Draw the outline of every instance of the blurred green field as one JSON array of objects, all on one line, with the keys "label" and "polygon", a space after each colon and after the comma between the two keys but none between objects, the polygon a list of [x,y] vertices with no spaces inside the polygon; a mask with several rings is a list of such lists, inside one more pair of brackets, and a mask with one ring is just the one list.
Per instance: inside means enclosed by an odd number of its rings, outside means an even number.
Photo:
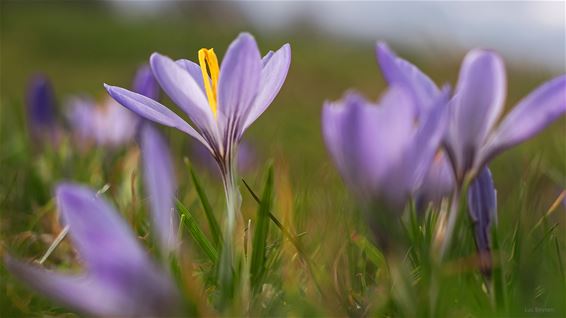
[{"label": "blurred green field", "polygon": [[[257,146],[261,163],[257,171],[243,177],[260,193],[265,162],[273,158],[276,171],[276,195],[274,212],[290,230],[299,235],[306,252],[316,265],[316,275],[327,296],[318,295],[307,269],[301,264],[293,247],[277,233],[270,237],[274,245],[281,247],[268,278],[276,296],[260,299],[249,316],[397,316],[401,310],[388,304],[390,296],[377,275],[367,251],[360,249],[354,238],[365,231],[352,199],[327,155],[320,131],[320,111],[324,101],[338,99],[347,89],[354,88],[375,100],[386,87],[377,67],[372,43],[350,41],[321,34],[305,25],[285,33],[267,34],[255,29],[238,15],[226,17],[200,7],[180,9],[169,17],[126,18],[111,14],[106,6],[96,3],[71,2],[59,3],[1,1],[0,10],[0,252],[8,251],[26,259],[35,259],[41,256],[59,230],[52,195],[52,186],[61,180],[79,181],[97,189],[109,183],[108,195],[135,225],[141,236],[145,230],[145,223],[134,216],[143,209],[143,194],[132,195],[132,188],[139,189],[136,145],[112,153],[96,150],[80,153],[69,144],[59,150],[40,152],[28,139],[25,114],[25,89],[30,76],[39,72],[50,76],[58,99],[61,118],[65,96],[86,92],[101,101],[106,95],[102,83],[128,87],[137,67],[156,51],[175,58],[196,59],[198,48],[213,47],[220,57],[238,32],[247,31],[255,36],[263,53],[290,42],[292,49],[291,68],[283,89],[269,109],[246,133],[246,138]],[[498,193],[498,232],[506,298],[505,308],[494,308],[482,289],[482,279],[478,271],[461,264],[476,252],[469,231],[462,231],[457,241],[459,249],[450,252],[454,272],[443,277],[437,314],[441,316],[534,316],[528,308],[552,308],[545,316],[560,316],[566,313],[566,280],[565,276],[566,244],[565,208],[562,204],[538,227],[533,229],[566,186],[566,120],[562,118],[533,140],[501,155],[491,165]],[[50,303],[11,278],[0,264],[0,311],[3,317],[64,315],[67,311]],[[465,52],[436,49],[421,55],[390,43],[398,53],[418,65],[438,83],[456,81],[460,61]],[[203,216],[183,159],[188,156],[188,137],[172,129],[162,129],[169,139],[175,159],[180,199],[199,216]],[[508,108],[536,86],[558,74],[523,65],[508,65]],[[428,314],[428,279],[415,271],[414,279],[416,314],[422,316]],[[217,213],[221,217],[224,197],[220,181],[199,171]],[[51,257],[48,266],[74,267],[70,244],[66,243]],[[245,219],[255,217],[256,205],[247,191],[241,186]],[[186,236],[193,263],[202,258]]]}]

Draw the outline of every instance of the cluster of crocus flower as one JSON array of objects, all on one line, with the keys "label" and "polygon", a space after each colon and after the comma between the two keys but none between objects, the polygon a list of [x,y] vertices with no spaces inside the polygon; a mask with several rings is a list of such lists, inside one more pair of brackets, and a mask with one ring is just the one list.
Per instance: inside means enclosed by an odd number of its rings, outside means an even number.
[{"label": "cluster of crocus flower", "polygon": [[[394,202],[401,209],[411,196],[418,200],[432,200],[453,193],[452,207],[447,224],[443,230],[443,244],[439,254],[443,254],[451,237],[458,211],[458,198],[462,191],[468,189],[469,214],[475,227],[476,245],[480,251],[489,250],[489,228],[495,217],[496,198],[494,187],[487,164],[498,154],[534,136],[559,117],[566,112],[566,76],[562,75],[542,85],[527,96],[497,125],[503,109],[506,93],[506,79],[503,61],[496,53],[486,50],[476,49],[469,52],[463,61],[457,86],[451,98],[445,98],[447,90],[441,89],[427,76],[411,63],[396,56],[385,43],[378,43],[376,48],[378,61],[384,76],[390,87],[378,106],[350,94],[341,101],[325,105],[322,115],[323,133],[328,148],[343,177],[356,194],[365,193],[372,198],[389,203]],[[419,130],[424,136],[419,141]],[[438,120],[445,111],[445,116]]]},{"label": "cluster of crocus flower", "polygon": [[[72,96],[66,98],[64,113],[73,138],[77,141],[78,147],[83,148],[92,143],[105,148],[115,148],[130,143],[136,135],[141,120],[137,115],[121,106],[109,97],[103,103],[98,104],[89,97],[81,96]],[[47,77],[38,74],[30,80],[27,95],[28,126],[33,139],[38,142],[46,142],[53,145],[58,144],[64,134],[64,125],[58,119],[54,91]],[[159,88],[148,66],[144,65],[138,69],[133,81],[133,90],[139,93],[155,99],[159,98]]]},{"label": "cluster of crocus flower", "polygon": [[[141,121],[140,117],[120,105],[110,98],[106,98],[103,103],[99,104],[89,98],[77,96],[69,99],[67,103],[68,112],[67,116],[70,124],[75,136],[82,144],[92,142],[100,146],[114,148],[129,143],[135,136]],[[138,69],[133,82],[133,90],[150,98],[158,99],[159,95],[159,89],[149,67],[145,65]]]},{"label": "cluster of crocus flower", "polygon": [[[90,315],[99,316],[157,316],[178,314],[181,306],[181,298],[176,286],[165,269],[159,267],[144,250],[137,237],[109,203],[92,190],[80,185],[69,183],[62,183],[56,189],[57,202],[62,221],[68,228],[73,243],[85,268],[85,272],[78,274],[65,274],[47,270],[42,267],[21,262],[8,255],[5,260],[8,270],[27,284],[58,302]],[[141,147],[144,164],[145,185],[151,201],[151,217],[157,244],[164,253],[174,253],[177,245],[176,238],[177,220],[173,210],[174,188],[172,165],[167,146],[156,130],[147,123],[141,129]]]},{"label": "cluster of crocus flower", "polygon": [[[524,99],[497,125],[503,109],[506,85],[504,64],[499,56],[487,50],[473,50],[464,58],[457,86],[452,95],[448,86],[441,89],[414,65],[398,57],[383,43],[377,43],[378,62],[389,86],[376,103],[350,91],[339,101],[325,103],[322,112],[322,132],[327,147],[346,184],[367,204],[366,209],[377,207],[387,209],[387,215],[400,215],[410,200],[415,199],[419,207],[452,195],[451,209],[443,233],[442,254],[451,237],[461,195],[466,194],[477,247],[480,252],[484,273],[489,272],[490,226],[496,222],[497,197],[492,175],[487,165],[497,154],[534,136],[566,111],[566,75],[556,78],[538,88]],[[244,132],[269,106],[283,85],[290,65],[290,46],[286,44],[262,58],[254,38],[245,32],[233,41],[220,64],[213,49],[200,49],[197,63],[183,59],[177,60],[155,53],[150,58],[150,67],[139,70],[132,91],[104,84],[113,100],[103,111],[85,100],[74,103],[71,120],[82,136],[93,139],[100,144],[117,144],[131,138],[139,131],[145,188],[150,197],[150,211],[156,243],[165,257],[177,253],[177,220],[174,210],[175,184],[172,163],[166,143],[149,121],[179,129],[199,142],[218,167],[224,186],[227,208],[226,221],[219,272],[220,285],[228,283],[234,269],[232,243],[240,202],[237,180],[237,165],[245,148],[239,149]],[[9,270],[28,284],[58,301],[88,314],[105,316],[160,315],[178,313],[181,303],[179,292],[165,269],[158,266],[144,250],[135,235],[108,202],[86,187],[64,182],[56,190],[59,211],[86,268],[86,273],[70,275],[55,273],[35,265],[28,265],[7,255],[6,263]],[[38,130],[45,130],[54,120],[43,111],[52,109],[52,94],[45,82],[38,81],[30,98],[30,119]],[[154,78],[168,96],[189,117],[190,123],[157,101],[158,91]],[[383,226],[371,228],[381,232]]]}]

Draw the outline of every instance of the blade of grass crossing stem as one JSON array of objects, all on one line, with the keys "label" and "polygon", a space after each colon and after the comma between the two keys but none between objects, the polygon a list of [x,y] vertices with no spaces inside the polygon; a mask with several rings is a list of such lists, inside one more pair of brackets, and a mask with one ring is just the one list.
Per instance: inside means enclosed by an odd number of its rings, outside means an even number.
[{"label": "blade of grass crossing stem", "polygon": [[498,234],[497,228],[497,224],[493,224],[491,233],[492,245],[493,247],[491,252],[493,257],[497,257],[497,260],[492,260],[493,272],[493,276],[494,298],[496,307],[500,312],[507,313],[506,300],[505,281],[503,269],[503,263],[501,259],[502,258],[500,250]]},{"label": "blade of grass crossing stem", "polygon": [[[287,239],[291,242],[298,252],[302,259],[305,263],[307,267],[315,285],[319,293],[324,296],[325,294],[324,290],[321,287],[316,277],[313,267],[313,262],[308,256],[302,248],[300,243],[297,238],[303,235],[301,234],[295,236],[286,228],[283,225],[273,214],[274,213],[269,212],[269,216],[271,220],[279,229]],[[244,179],[242,181],[246,188],[258,205],[262,204],[260,200],[256,193],[255,193]]]},{"label": "blade of grass crossing stem", "polygon": [[181,220],[191,236],[200,249],[202,250],[213,263],[216,263],[218,258],[218,252],[212,244],[205,235],[192,215],[188,210],[182,203],[177,200],[176,204],[177,208],[181,214]]},{"label": "blade of grass crossing stem", "polygon": [[266,253],[267,239],[269,227],[269,216],[273,199],[274,178],[273,173],[273,166],[269,165],[268,172],[261,201],[258,210],[252,243],[252,251],[250,271],[252,287],[256,292],[261,285],[262,276],[265,274],[266,258]]},{"label": "blade of grass crossing stem", "polygon": [[210,229],[215,247],[220,247],[222,239],[222,233],[219,224],[214,215],[212,208],[204,190],[192,166],[189,166],[189,171],[194,185],[200,200],[206,216]]}]

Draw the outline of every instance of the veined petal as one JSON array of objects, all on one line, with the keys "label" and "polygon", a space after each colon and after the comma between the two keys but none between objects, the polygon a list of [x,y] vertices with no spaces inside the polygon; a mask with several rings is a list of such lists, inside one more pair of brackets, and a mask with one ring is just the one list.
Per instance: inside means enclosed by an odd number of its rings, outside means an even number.
[{"label": "veined petal", "polygon": [[123,268],[136,267],[149,261],[133,233],[123,220],[119,217],[117,212],[104,200],[97,197],[96,193],[85,187],[73,184],[61,184],[57,187],[56,194],[59,209],[64,221],[69,227],[69,232],[73,242],[89,270],[94,273],[105,273],[116,268]]},{"label": "veined petal", "polygon": [[144,123],[141,132],[141,146],[144,174],[145,186],[150,198],[152,221],[161,246],[166,251],[171,252],[175,250],[177,246],[176,240],[177,236],[178,221],[174,209],[175,183],[173,171],[173,166],[169,151],[166,142],[156,129],[148,123]]},{"label": "veined petal", "polygon": [[[238,123],[234,123],[243,129],[247,114],[258,90],[262,66],[261,59],[257,45],[253,37],[247,33],[242,33],[232,42],[227,51],[221,65],[218,86],[219,112],[225,115],[227,121],[238,121]],[[240,130],[237,134],[241,134]]]},{"label": "veined petal", "polygon": [[490,233],[491,225],[497,221],[497,203],[496,192],[490,170],[486,165],[469,187],[468,194],[468,211],[474,227],[474,237],[476,244],[482,263],[482,271],[489,273],[491,265],[490,248]]},{"label": "veined petal", "polygon": [[378,62],[386,80],[390,85],[397,84],[402,85],[409,89],[414,95],[416,104],[418,105],[420,112],[427,112],[433,105],[440,92],[437,86],[430,78],[414,65],[407,61],[397,56],[389,47],[385,42],[378,42],[376,48]]},{"label": "veined petal", "polygon": [[191,120],[198,128],[212,132],[216,132],[216,124],[214,121],[214,116],[210,107],[207,99],[198,83],[194,79],[186,70],[169,58],[154,52],[149,60],[155,77],[169,97],[188,115]]},{"label": "veined petal", "polygon": [[505,68],[502,60],[497,54],[483,50],[472,50],[466,56],[462,65],[454,98],[453,122],[450,126],[451,132],[450,147],[455,153],[456,159],[461,173],[471,169],[480,147],[484,142],[503,109],[506,93],[506,81]]},{"label": "veined petal", "polygon": [[261,77],[258,91],[247,118],[244,129],[250,126],[266,109],[274,99],[280,90],[285,80],[289,69],[291,58],[291,50],[289,44],[284,44],[279,50],[274,53],[266,55],[263,60],[264,65],[261,72]]},{"label": "veined petal", "polygon": [[152,74],[150,67],[148,65],[144,65],[139,68],[134,79],[133,85],[132,87],[134,91],[149,98],[156,100],[159,98],[159,88],[158,84]]},{"label": "veined petal", "polygon": [[189,60],[185,59],[180,59],[175,61],[175,63],[181,67],[191,75],[191,76],[201,89],[202,93],[205,94],[204,82],[203,80],[201,67],[197,64]]},{"label": "veined petal", "polygon": [[96,316],[115,316],[130,315],[133,313],[124,311],[123,299],[116,293],[114,289],[102,285],[92,276],[85,275],[75,276],[66,275],[46,270],[38,266],[27,264],[14,259],[7,254],[5,258],[5,263],[8,270],[21,281],[26,283],[35,290],[62,304],[75,309],[81,312]]},{"label": "veined petal", "polygon": [[504,119],[492,136],[485,147],[480,160],[477,163],[481,165],[498,153],[533,137],[566,112],[566,75],[562,75],[540,86],[521,101],[512,110]]},{"label": "veined petal", "polygon": [[108,85],[105,84],[105,87],[108,92],[118,103],[139,115],[147,119],[167,126],[176,128],[186,133],[205,145],[210,150],[210,146],[204,138],[184,120],[168,108],[158,102],[139,94],[127,90],[122,88]]}]

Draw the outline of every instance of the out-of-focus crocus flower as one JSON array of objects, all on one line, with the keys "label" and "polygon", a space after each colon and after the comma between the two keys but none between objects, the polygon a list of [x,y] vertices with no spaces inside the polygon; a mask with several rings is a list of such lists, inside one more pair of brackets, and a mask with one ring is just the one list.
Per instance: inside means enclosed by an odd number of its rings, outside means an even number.
[{"label": "out-of-focus crocus flower", "polygon": [[[110,98],[107,99],[100,105],[88,98],[80,97],[74,97],[69,100],[68,105],[69,111],[67,115],[72,128],[74,130],[81,141],[94,141],[98,146],[115,147],[120,146],[129,142],[133,139],[136,134],[141,119],[134,113],[126,109]],[[138,93],[153,98],[158,98],[159,94],[159,88],[151,72],[149,66],[145,65],[138,70],[134,79],[133,88]]]},{"label": "out-of-focus crocus flower", "polygon": [[425,177],[416,194],[416,201],[417,205],[421,210],[426,207],[428,203],[439,203],[444,198],[450,197],[456,186],[451,166],[444,152],[439,151],[436,155]]},{"label": "out-of-focus crocus flower", "polygon": [[268,107],[279,91],[286,77],[290,63],[290,47],[287,43],[275,52],[270,52],[262,59],[255,40],[250,34],[242,33],[229,47],[220,66],[213,49],[201,49],[198,54],[199,64],[186,60],[173,60],[157,53],[151,54],[150,63],[154,75],[163,90],[188,116],[195,128],[168,108],[151,98],[115,86],[105,85],[108,92],[119,103],[143,117],[161,124],[179,129],[201,142],[211,153],[222,172],[228,203],[228,227],[233,229],[239,198],[235,176],[238,143],[244,132]]},{"label": "out-of-focus crocus flower", "polygon": [[[452,109],[450,122],[445,139],[445,147],[459,184],[463,183],[467,176],[473,177],[494,157],[501,152],[533,137],[566,112],[566,76],[562,75],[541,85],[522,100],[497,124],[503,110],[506,94],[506,76],[503,61],[498,55],[491,51],[476,49],[469,52],[463,61],[456,90],[450,104]],[[397,57],[384,43],[377,43],[377,56],[386,80],[391,84],[400,83],[407,86],[420,101],[421,108],[425,112],[430,99],[435,97],[439,90],[431,79],[410,63]]]},{"label": "out-of-focus crocus flower", "polygon": [[490,242],[491,228],[492,224],[497,222],[497,194],[489,167],[485,166],[471,184],[468,190],[468,207],[474,230],[474,237],[480,260],[480,265],[482,272],[489,277],[491,270],[491,246]]},{"label": "out-of-focus crocus flower", "polygon": [[378,200],[401,210],[406,201],[419,187],[428,170],[439,147],[444,133],[448,116],[446,104],[447,90],[436,100],[428,117],[422,121],[416,121],[418,109],[410,92],[400,86],[393,85],[382,98],[379,104],[375,104],[354,93],[350,93],[341,101],[325,104],[322,115],[323,134],[326,145],[345,181],[355,193],[371,200]]},{"label": "out-of-focus crocus flower", "polygon": [[76,135],[82,142],[87,141],[91,141],[100,146],[111,147],[115,147],[120,146],[131,141],[135,135],[140,121],[139,117],[130,111],[124,108],[113,100],[108,98],[100,105],[91,99],[83,97],[73,97],[68,102],[69,111],[67,115],[72,128]]},{"label": "out-of-focus crocus flower", "polygon": [[48,78],[42,75],[35,75],[30,81],[27,91],[27,108],[28,126],[33,139],[36,140],[46,140],[50,143],[53,144],[57,143],[60,136],[60,130],[57,121],[54,92]]},{"label": "out-of-focus crocus flower", "polygon": [[180,296],[172,280],[156,266],[137,240],[135,235],[109,203],[98,197],[95,192],[85,187],[71,184],[63,184],[57,187],[56,196],[63,221],[68,227],[71,238],[86,268],[83,274],[65,274],[47,270],[39,266],[27,264],[6,255],[6,264],[9,271],[33,288],[58,302],[90,315],[99,316],[151,316],[172,315],[179,312]]},{"label": "out-of-focus crocus flower", "polygon": [[149,123],[144,123],[141,129],[140,138],[143,165],[143,169],[146,191],[150,197],[151,212],[155,231],[157,234],[162,250],[169,252],[174,251],[177,247],[177,237],[178,221],[174,211],[175,185],[172,160],[166,142],[156,129]]}]

